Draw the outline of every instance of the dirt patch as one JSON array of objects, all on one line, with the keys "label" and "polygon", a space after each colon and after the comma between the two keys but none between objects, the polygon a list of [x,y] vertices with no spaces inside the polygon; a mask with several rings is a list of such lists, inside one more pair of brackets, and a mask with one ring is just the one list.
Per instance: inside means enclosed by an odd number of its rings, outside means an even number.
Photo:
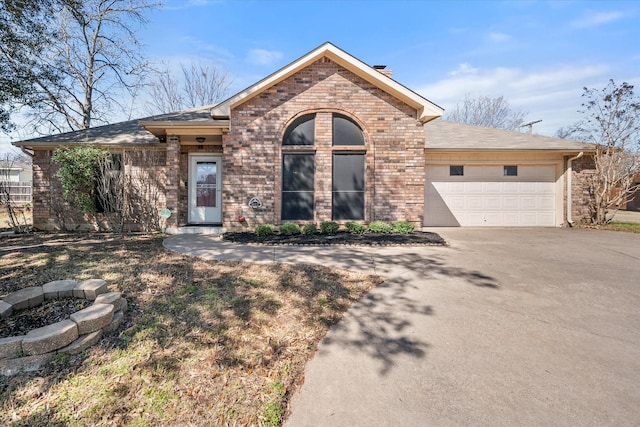
[{"label": "dirt patch", "polygon": [[28,309],[15,312],[8,318],[0,320],[0,338],[23,335],[34,329],[42,327],[70,318],[70,315],[91,305],[93,303],[83,298],[79,298],[59,298],[45,301],[42,305]]},{"label": "dirt patch", "polygon": [[355,234],[344,231],[340,231],[334,234],[317,234],[307,235],[303,234],[293,235],[288,235],[276,234],[263,236],[259,236],[255,233],[251,232],[231,232],[223,234],[223,239],[231,242],[247,244],[282,245],[346,245],[369,246],[388,246],[411,245],[446,245],[446,241],[442,237],[435,233],[429,232],[416,232],[408,234],[399,234],[395,233],[381,234],[368,233],[362,234]]}]

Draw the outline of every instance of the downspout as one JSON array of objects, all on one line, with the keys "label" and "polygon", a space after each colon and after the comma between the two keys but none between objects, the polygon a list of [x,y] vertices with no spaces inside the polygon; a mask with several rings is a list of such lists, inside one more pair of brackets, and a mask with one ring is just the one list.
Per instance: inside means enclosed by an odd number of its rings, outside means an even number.
[{"label": "downspout", "polygon": [[572,213],[572,161],[581,158],[585,153],[581,151],[578,155],[572,157],[567,160],[567,211],[566,213],[567,217],[567,222],[569,226],[573,226]]}]

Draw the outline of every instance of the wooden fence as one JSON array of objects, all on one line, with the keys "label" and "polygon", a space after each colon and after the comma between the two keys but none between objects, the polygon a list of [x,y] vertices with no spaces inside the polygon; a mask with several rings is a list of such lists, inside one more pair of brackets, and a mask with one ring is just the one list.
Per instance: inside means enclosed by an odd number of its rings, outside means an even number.
[{"label": "wooden fence", "polygon": [[8,193],[11,201],[17,203],[32,203],[32,182],[0,182],[0,186],[2,186],[3,193],[6,194],[3,190],[8,189]]}]

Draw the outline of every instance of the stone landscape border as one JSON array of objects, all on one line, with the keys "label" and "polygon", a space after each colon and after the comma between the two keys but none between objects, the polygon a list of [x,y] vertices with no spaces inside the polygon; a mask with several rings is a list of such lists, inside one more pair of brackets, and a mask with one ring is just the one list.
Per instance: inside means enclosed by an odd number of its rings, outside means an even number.
[{"label": "stone landscape border", "polygon": [[0,300],[0,318],[7,318],[17,311],[39,306],[46,300],[65,297],[85,298],[94,302],[91,306],[71,314],[70,318],[30,331],[25,335],[0,338],[0,374],[10,376],[20,372],[34,371],[50,361],[58,353],[76,354],[97,343],[103,334],[119,328],[128,305],[127,301],[120,292],[108,292],[107,282],[101,279],[90,279],[80,282],[73,280],[60,280],[50,282],[42,286],[28,287],[11,293]]}]

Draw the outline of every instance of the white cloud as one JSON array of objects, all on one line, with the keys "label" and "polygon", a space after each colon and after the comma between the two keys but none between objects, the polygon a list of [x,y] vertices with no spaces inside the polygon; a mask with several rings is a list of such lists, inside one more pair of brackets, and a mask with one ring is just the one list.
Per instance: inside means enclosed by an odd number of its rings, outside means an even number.
[{"label": "white cloud", "polygon": [[[575,123],[579,118],[578,110],[582,101],[581,96],[583,87],[605,87],[608,77],[609,67],[603,65],[579,66],[562,66],[533,70],[527,70],[516,68],[500,67],[489,69],[480,69],[472,67],[468,64],[460,64],[457,69],[450,72],[446,78],[419,88],[417,92],[449,111],[468,93],[472,96],[504,96],[512,107],[529,113],[528,117],[532,120],[544,120],[533,129],[538,133],[553,136],[558,128]],[[460,72],[471,69],[473,72]]]},{"label": "white cloud", "polygon": [[465,75],[473,74],[477,73],[478,69],[471,66],[471,65],[467,63],[463,63],[459,65],[457,69],[450,72],[449,73],[450,76]]},{"label": "white cloud", "polygon": [[595,27],[613,22],[618,20],[624,17],[624,13],[619,11],[603,12],[588,11],[581,17],[573,21],[571,25],[576,28],[590,28]]},{"label": "white cloud", "polygon": [[488,37],[490,41],[500,43],[505,42],[511,40],[511,36],[507,34],[503,33],[496,32],[492,32],[488,34]]},{"label": "white cloud", "polygon": [[253,49],[248,52],[246,60],[250,63],[258,65],[270,65],[280,60],[283,56],[282,52],[278,51],[262,49]]}]

